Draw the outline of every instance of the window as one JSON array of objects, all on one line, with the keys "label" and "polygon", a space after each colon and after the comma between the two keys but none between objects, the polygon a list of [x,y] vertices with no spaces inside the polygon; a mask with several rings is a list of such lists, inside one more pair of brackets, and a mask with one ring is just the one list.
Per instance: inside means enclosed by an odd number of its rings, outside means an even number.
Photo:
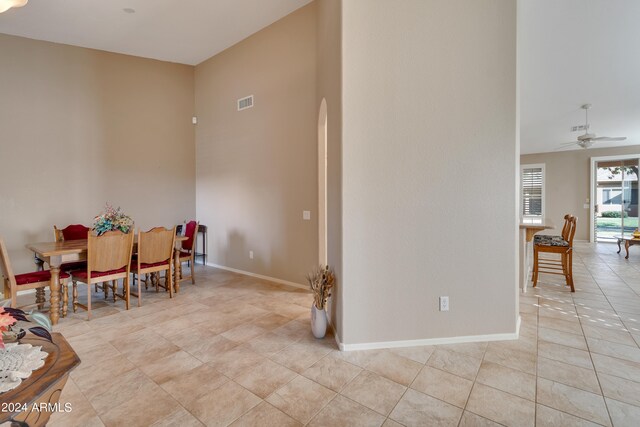
[{"label": "window", "polygon": [[544,164],[538,164],[534,165],[521,165],[521,213],[523,217],[540,217],[544,216],[544,173],[545,171]]},{"label": "window", "polygon": [[602,203],[607,205],[611,205],[613,204],[618,205],[622,205],[622,188],[606,188],[602,190]]}]

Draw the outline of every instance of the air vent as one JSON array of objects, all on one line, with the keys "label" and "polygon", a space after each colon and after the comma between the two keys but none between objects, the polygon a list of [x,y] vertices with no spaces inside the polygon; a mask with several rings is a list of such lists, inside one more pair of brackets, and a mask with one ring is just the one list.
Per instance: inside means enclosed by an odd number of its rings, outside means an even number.
[{"label": "air vent", "polygon": [[238,111],[239,111],[253,107],[253,95],[240,99],[237,101],[238,105]]},{"label": "air vent", "polygon": [[589,129],[589,125],[578,125],[580,126],[575,126],[571,127],[571,132],[583,131],[587,131]]}]

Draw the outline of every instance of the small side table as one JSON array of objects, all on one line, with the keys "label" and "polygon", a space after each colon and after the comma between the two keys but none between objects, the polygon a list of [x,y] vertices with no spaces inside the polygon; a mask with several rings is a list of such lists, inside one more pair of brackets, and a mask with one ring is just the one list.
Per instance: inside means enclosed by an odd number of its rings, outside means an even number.
[{"label": "small side table", "polygon": [[[64,402],[57,402],[68,378],[70,371],[80,364],[80,359],[60,333],[52,333],[53,343],[37,337],[29,335],[20,342],[42,346],[42,350],[48,353],[44,366],[35,371],[16,388],[7,392],[0,394],[0,402],[9,404],[9,411],[0,412],[0,424],[14,420],[25,423],[30,426],[37,427],[46,425],[53,411],[67,410]],[[40,405],[47,410],[39,411]]]},{"label": "small side table", "polygon": [[622,235],[613,236],[617,239],[618,249],[617,253],[619,254],[621,251],[621,245],[624,240],[624,245],[626,253],[625,259],[629,259],[629,247],[635,245],[640,245],[640,238],[632,235],[626,235],[622,234]]}]

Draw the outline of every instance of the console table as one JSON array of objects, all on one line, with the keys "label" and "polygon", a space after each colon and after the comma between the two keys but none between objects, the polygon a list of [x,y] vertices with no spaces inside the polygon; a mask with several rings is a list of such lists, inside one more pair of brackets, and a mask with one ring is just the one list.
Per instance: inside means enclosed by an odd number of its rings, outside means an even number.
[{"label": "console table", "polygon": [[66,383],[70,372],[80,363],[80,359],[65,339],[60,333],[52,333],[53,343],[30,334],[19,342],[28,343],[34,346],[41,346],[43,351],[48,353],[44,366],[32,372],[31,376],[23,381],[17,388],[0,394],[0,403],[5,404],[14,411],[0,411],[0,424],[11,421],[26,423],[29,427],[45,426],[53,412],[61,412],[65,410],[65,402],[58,402],[61,393]]}]

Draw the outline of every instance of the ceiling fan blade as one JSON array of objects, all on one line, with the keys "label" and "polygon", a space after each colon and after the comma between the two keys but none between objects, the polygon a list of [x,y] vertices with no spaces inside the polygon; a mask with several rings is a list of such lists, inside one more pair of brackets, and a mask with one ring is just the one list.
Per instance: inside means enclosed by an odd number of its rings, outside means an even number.
[{"label": "ceiling fan blade", "polygon": [[572,147],[573,146],[578,146],[577,143],[578,142],[571,142],[567,143],[564,143],[559,145],[554,151],[564,151]]},{"label": "ceiling fan blade", "polygon": [[595,137],[597,138],[592,138],[592,140],[597,141],[623,141],[627,139],[626,137]]}]

